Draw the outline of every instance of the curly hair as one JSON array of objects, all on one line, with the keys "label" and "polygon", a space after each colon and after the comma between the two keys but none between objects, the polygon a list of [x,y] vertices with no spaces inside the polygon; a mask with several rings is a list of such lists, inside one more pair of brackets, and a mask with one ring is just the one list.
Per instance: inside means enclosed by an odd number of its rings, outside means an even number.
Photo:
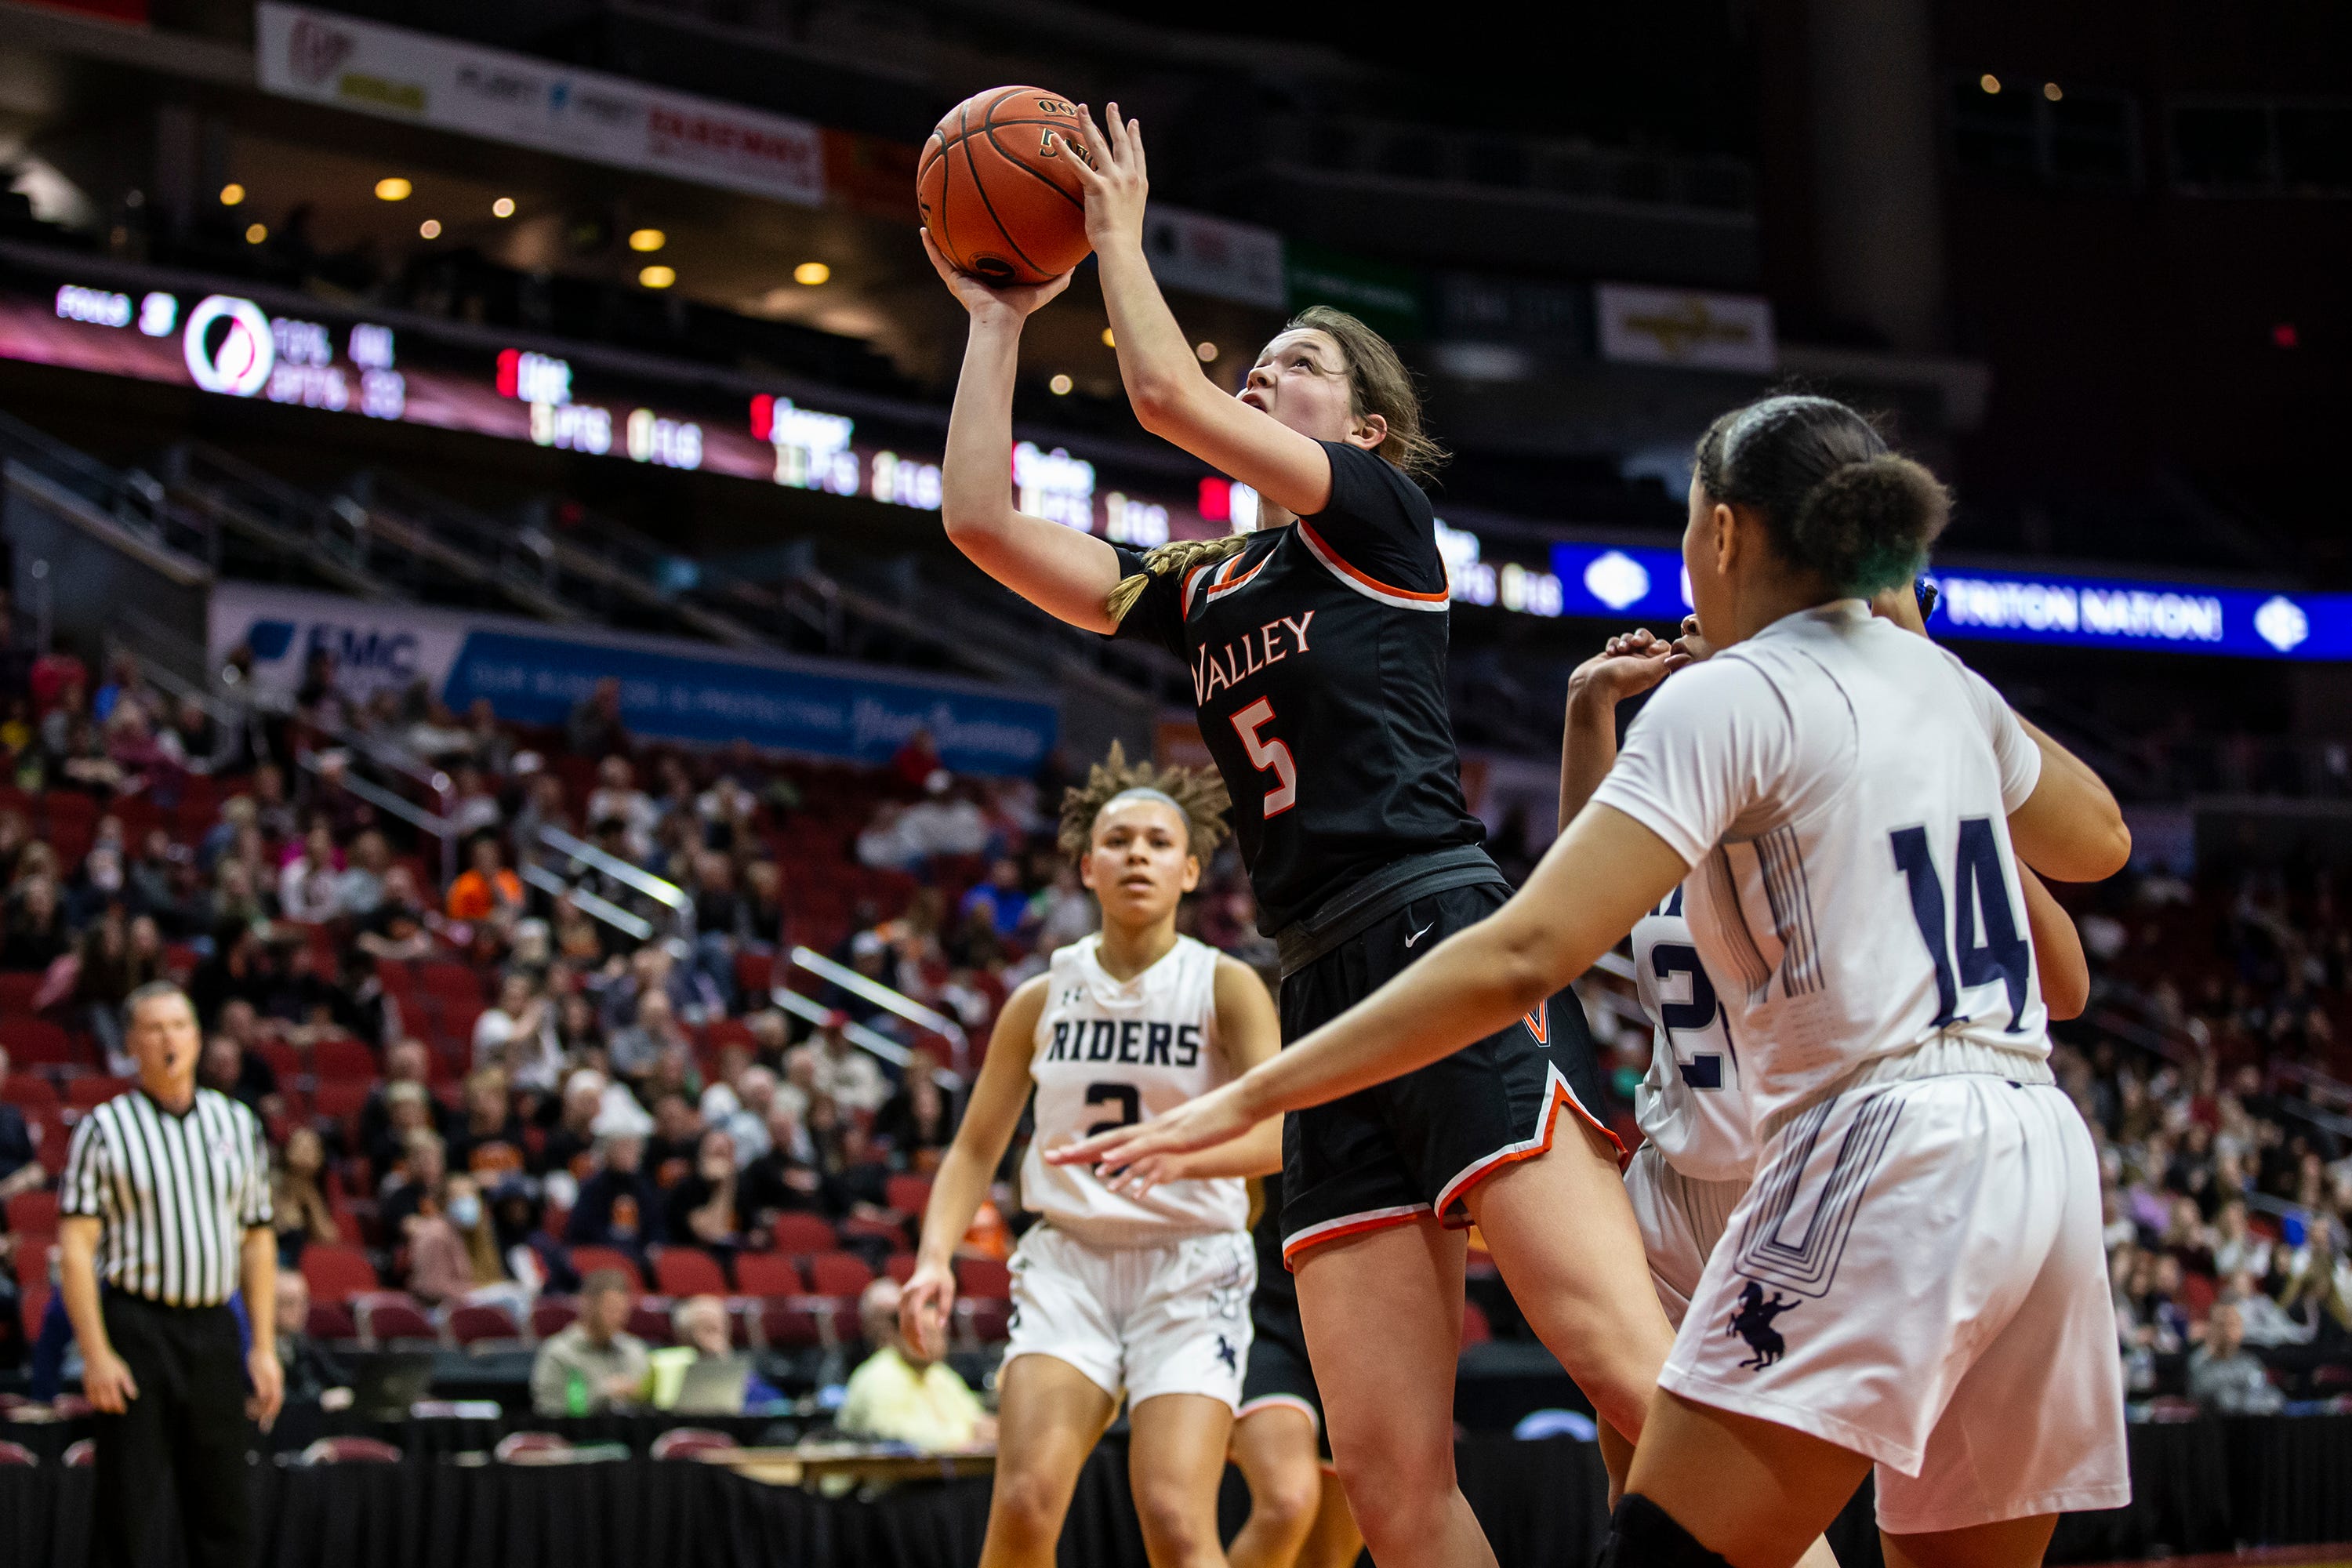
[{"label": "curly hair", "polygon": [[1091,766],[1086,784],[1066,789],[1061,810],[1058,846],[1074,862],[1083,858],[1090,846],[1094,826],[1102,810],[1116,797],[1133,790],[1153,790],[1172,799],[1186,816],[1190,852],[1205,860],[1227,834],[1224,815],[1232,805],[1224,785],[1213,769],[1159,768],[1148,762],[1129,764],[1121,743],[1114,742],[1103,762]]}]

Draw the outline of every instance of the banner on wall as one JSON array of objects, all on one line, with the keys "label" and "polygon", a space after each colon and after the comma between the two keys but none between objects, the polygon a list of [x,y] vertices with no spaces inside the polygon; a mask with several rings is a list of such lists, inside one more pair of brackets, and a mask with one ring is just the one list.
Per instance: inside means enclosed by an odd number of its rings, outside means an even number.
[{"label": "banner on wall", "polygon": [[603,678],[620,681],[624,721],[633,733],[713,746],[743,741],[763,749],[877,763],[887,760],[918,728],[928,729],[945,763],[960,773],[1025,775],[1043,761],[1055,742],[1056,708],[980,683],[932,677],[899,680],[866,667],[776,656],[762,658],[673,639],[560,629],[520,619],[377,603],[227,581],[213,590],[207,647],[216,664],[242,645],[253,653],[254,694],[263,704],[289,705],[317,652],[333,658],[339,689],[358,700],[386,688],[405,691],[421,683],[457,710],[485,698],[506,721],[559,725]]},{"label": "banner on wall", "polygon": [[825,161],[821,130],[814,123],[615,77],[271,0],[257,7],[257,71],[264,91],[486,138],[563,155],[808,205],[824,202]]},{"label": "banner on wall", "polygon": [[1763,298],[1603,282],[1593,289],[1597,340],[1601,357],[1614,362],[1769,374],[1779,366],[1771,302]]},{"label": "banner on wall", "polygon": [[1143,242],[1152,272],[1160,285],[1274,310],[1283,310],[1286,300],[1284,242],[1280,233],[1267,228],[1155,203],[1146,210]]}]

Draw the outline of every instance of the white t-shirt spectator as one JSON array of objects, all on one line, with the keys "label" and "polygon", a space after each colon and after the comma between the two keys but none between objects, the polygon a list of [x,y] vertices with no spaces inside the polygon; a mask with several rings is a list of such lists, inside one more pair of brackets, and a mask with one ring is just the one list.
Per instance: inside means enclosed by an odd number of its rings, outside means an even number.
[{"label": "white t-shirt spectator", "polygon": [[331,866],[314,866],[307,854],[289,860],[280,870],[278,887],[279,910],[285,920],[307,923],[323,923],[332,921],[341,912],[341,875]]},{"label": "white t-shirt spectator", "polygon": [[513,1087],[550,1092],[559,1087],[564,1064],[552,1030],[551,1011],[543,1006],[540,1010],[541,1024],[520,1052],[509,1051],[516,1037],[518,1019],[495,1006],[478,1016],[473,1037],[473,1064],[476,1069],[493,1065],[508,1068]]},{"label": "white t-shirt spectator", "polygon": [[[852,1046],[837,1056],[813,1040],[794,1047],[785,1059],[789,1076],[793,1058],[806,1056],[814,1060],[814,1079],[817,1089],[845,1111],[876,1111],[889,1096],[889,1085],[874,1058]],[[779,1089],[780,1097],[791,1084]]]}]

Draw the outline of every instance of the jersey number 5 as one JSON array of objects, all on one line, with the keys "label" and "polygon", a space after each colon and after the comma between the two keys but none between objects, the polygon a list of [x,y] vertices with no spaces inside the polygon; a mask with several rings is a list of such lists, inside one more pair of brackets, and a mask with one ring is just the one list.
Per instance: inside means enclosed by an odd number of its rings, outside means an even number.
[{"label": "jersey number 5", "polygon": [[2019,1033],[2032,965],[2031,942],[2017,931],[2014,904],[1990,819],[1972,816],[1959,821],[1950,920],[1948,923],[1946,894],[1923,826],[1905,827],[1890,834],[1895,866],[1907,880],[1915,919],[1933,961],[1938,994],[1937,1027],[1966,1019],[1958,1011],[1962,990],[2000,983],[2011,1015],[2006,1032]]},{"label": "jersey number 5", "polygon": [[1086,1136],[1091,1137],[1140,1121],[1139,1090],[1135,1085],[1111,1082],[1099,1082],[1088,1085],[1084,1102],[1090,1108],[1106,1103],[1113,1103],[1118,1107],[1118,1114],[1114,1118],[1097,1121],[1086,1129]]},{"label": "jersey number 5", "polygon": [[1276,717],[1271,700],[1263,696],[1234,714],[1231,721],[1254,766],[1262,772],[1271,772],[1278,783],[1264,794],[1262,819],[1269,819],[1290,809],[1296,803],[1297,790],[1297,771],[1290,751],[1283,742],[1261,734]]}]

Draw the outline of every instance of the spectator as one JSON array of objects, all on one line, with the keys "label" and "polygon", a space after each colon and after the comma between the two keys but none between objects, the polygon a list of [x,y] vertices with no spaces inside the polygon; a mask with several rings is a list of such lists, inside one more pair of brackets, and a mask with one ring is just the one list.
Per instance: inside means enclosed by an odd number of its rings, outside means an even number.
[{"label": "spectator", "polygon": [[71,942],[55,879],[43,873],[22,878],[8,897],[5,936],[0,936],[0,971],[43,971],[69,950]]},{"label": "spectator", "polygon": [[860,1322],[866,1341],[879,1348],[850,1375],[837,1424],[844,1432],[877,1440],[902,1442],[927,1452],[953,1451],[993,1443],[996,1425],[964,1381],[946,1363],[923,1360],[898,1328],[899,1283],[887,1278],[874,1280],[860,1298]]},{"label": "spectator", "polygon": [[327,923],[342,912],[340,900],[343,861],[329,826],[322,821],[314,824],[304,837],[299,852],[286,862],[280,872],[278,887],[279,910],[285,919],[301,923]]},{"label": "spectator", "polygon": [[421,1300],[437,1305],[454,1301],[483,1287],[500,1284],[507,1279],[494,1230],[478,1187],[468,1176],[456,1175],[447,1178],[439,1212],[413,1215],[404,1224],[411,1266],[407,1289]]},{"label": "spectator", "polygon": [[553,1090],[560,1079],[563,1061],[555,1037],[553,1008],[528,973],[509,969],[501,979],[498,1002],[477,1017],[472,1038],[475,1068],[499,1068],[514,1086],[544,1091]]},{"label": "spectator", "polygon": [[378,1208],[380,1228],[387,1237],[404,1237],[409,1218],[419,1214],[441,1213],[447,1177],[446,1142],[438,1133],[422,1125],[409,1128],[404,1133],[400,1159],[380,1191]]},{"label": "spectator", "polygon": [[941,768],[940,759],[929,729],[919,724],[892,756],[890,769],[903,786],[909,789],[924,789]]},{"label": "spectator", "polygon": [[406,867],[395,864],[384,873],[383,897],[374,911],[365,918],[356,942],[357,948],[373,961],[411,963],[431,958],[436,951],[432,933],[434,916],[419,893],[413,875]]},{"label": "spectator", "polygon": [[731,1139],[725,1131],[714,1129],[701,1134],[691,1172],[669,1189],[667,1205],[667,1240],[673,1245],[730,1250],[740,1243],[744,1227],[738,1190],[739,1172]]},{"label": "spectator", "polygon": [[2202,1413],[2210,1415],[2272,1415],[2284,1405],[2283,1395],[2271,1384],[2263,1364],[2243,1344],[2242,1318],[2237,1305],[2223,1303],[2215,1305],[2208,1321],[2204,1343],[2189,1355],[2189,1393]]},{"label": "spectator", "polygon": [[937,1081],[936,1067],[926,1052],[916,1052],[911,1058],[896,1092],[884,1104],[875,1118],[874,1135],[889,1148],[894,1163],[903,1169],[926,1172],[934,1169],[954,1136],[952,1110],[947,1096]]},{"label": "spectator", "polygon": [[325,1191],[326,1151],[319,1133],[311,1127],[299,1126],[292,1130],[279,1151],[273,1173],[273,1212],[281,1263],[287,1270],[298,1268],[303,1248],[311,1242],[332,1245],[341,1239],[341,1230]]},{"label": "spectator", "polygon": [[110,1072],[120,1077],[133,1076],[135,1069],[125,1047],[121,1014],[121,1003],[137,988],[162,977],[160,937],[151,919],[126,920],[121,905],[111,906],[80,935],[73,995],[76,1006],[98,1043]]},{"label": "spectator", "polygon": [[[730,1358],[736,1354],[727,1305],[719,1297],[705,1295],[688,1298],[673,1308],[672,1323],[677,1342],[695,1351],[698,1360]],[[748,1414],[787,1404],[782,1393],[760,1376],[756,1369],[748,1369],[741,1405]]]},{"label": "spectator", "polygon": [[991,928],[1002,938],[1011,938],[1019,932],[1031,911],[1031,898],[1022,888],[1019,864],[1008,856],[992,862],[987,879],[968,891],[961,908],[964,914],[983,913]]},{"label": "spectator", "polygon": [[37,1162],[37,1141],[21,1109],[3,1097],[10,1069],[8,1052],[0,1047],[0,1231],[5,1230],[5,1207],[6,1201],[23,1193],[38,1190],[46,1184],[46,1171]]},{"label": "spectator", "polygon": [[466,1082],[463,1123],[451,1141],[452,1164],[487,1188],[525,1170],[527,1134],[510,1102],[508,1076],[503,1068],[494,1066],[478,1068]]},{"label": "spectator", "polygon": [[631,751],[632,739],[623,721],[621,684],[615,678],[601,678],[587,695],[572,710],[565,725],[566,750],[573,755],[600,757]]},{"label": "spectator", "polygon": [[2253,1275],[2242,1272],[2230,1279],[2221,1300],[2238,1308],[2243,1341],[2250,1345],[2262,1348],[2309,1343],[2315,1338],[2315,1327],[2297,1321],[2276,1300],[2262,1292]]},{"label": "spectator", "polygon": [[394,866],[391,848],[383,832],[370,828],[354,837],[346,867],[336,884],[334,896],[339,913],[362,919],[373,914],[384,900],[385,878]]},{"label": "spectator", "polygon": [[307,1332],[310,1298],[306,1278],[291,1267],[281,1269],[276,1277],[276,1349],[284,1377],[284,1400],[289,1405],[312,1403],[331,1411],[347,1408],[351,1402],[353,1380],[347,1368]]},{"label": "spectator", "polygon": [[594,1172],[580,1184],[564,1237],[571,1244],[605,1246],[638,1255],[656,1237],[663,1210],[659,1192],[644,1173],[645,1139],[637,1130],[608,1129],[609,1111],[600,1113],[594,1153]]},{"label": "spectator", "polygon": [[[745,1166],[766,1152],[768,1145],[767,1118],[775,1100],[779,1081],[772,1070],[760,1065],[744,1065],[737,1071],[733,1083],[719,1082],[705,1089],[699,1107],[703,1124],[727,1132],[733,1143],[739,1167]],[[730,1048],[740,1056],[740,1047]]]},{"label": "spectator", "polygon": [[815,1089],[846,1111],[877,1112],[891,1090],[875,1058],[851,1043],[845,1033],[848,1019],[837,1013],[831,1016],[814,1031],[810,1038],[786,1055],[788,1075],[796,1058],[812,1063],[808,1070]]},{"label": "spectator", "polygon": [[450,884],[446,907],[450,919],[470,922],[503,925],[520,916],[524,906],[524,891],[518,875],[504,866],[501,847],[495,833],[479,833],[468,842],[468,868]]},{"label": "spectator", "polygon": [[202,1053],[199,1084],[245,1104],[259,1117],[268,1118],[283,1112],[275,1071],[259,1055],[247,1053],[236,1036],[217,1032],[207,1039]]},{"label": "spectator", "polygon": [[[572,1069],[565,1080],[554,1123],[548,1131],[535,1172],[543,1177],[563,1173],[573,1180],[584,1180],[591,1173],[596,1125],[606,1108],[606,1094],[610,1081],[603,1072],[584,1067]],[[567,1208],[573,1194],[568,1192],[561,1196]]]},{"label": "spectator", "polygon": [[677,1021],[670,996],[663,990],[649,990],[637,998],[633,1024],[612,1034],[607,1052],[614,1073],[628,1079],[645,1079],[653,1074],[666,1054],[688,1048],[688,1037]]},{"label": "spectator", "polygon": [[650,798],[635,785],[634,768],[625,756],[616,754],[605,756],[598,767],[598,786],[588,797],[585,813],[587,820],[602,833],[606,824],[619,823],[624,841],[623,858],[634,863],[643,863],[651,853],[658,813]]},{"label": "spectator", "polygon": [[2272,1244],[2250,1230],[2248,1206],[2242,1198],[2231,1197],[2222,1204],[2216,1217],[2216,1242],[2211,1252],[2214,1272],[2224,1279],[2242,1273],[2260,1279],[2269,1273]]},{"label": "spectator", "polygon": [[542,1416],[593,1415],[641,1404],[650,1381],[650,1363],[646,1344],[625,1330],[635,1306],[635,1289],[627,1277],[615,1269],[591,1273],[583,1283],[577,1321],[543,1342],[534,1358],[530,1382],[533,1411]]},{"label": "spectator", "polygon": [[468,763],[457,767],[455,784],[455,800],[451,815],[452,831],[462,838],[479,834],[496,834],[501,826],[503,815],[496,796],[479,770]]},{"label": "spectator", "polygon": [[771,1107],[767,1125],[769,1149],[743,1170],[740,1185],[741,1206],[752,1229],[762,1236],[772,1229],[777,1214],[819,1211],[823,1206],[824,1177],[817,1168],[814,1146],[794,1110],[780,1098]]},{"label": "spectator", "polygon": [[385,1050],[383,1079],[371,1089],[357,1116],[356,1130],[359,1151],[375,1163],[380,1170],[386,1169],[398,1156],[397,1140],[393,1136],[392,1099],[401,1085],[414,1086],[413,1100],[425,1112],[421,1125],[437,1125],[437,1119],[429,1110],[433,1104],[425,1093],[430,1058],[424,1041],[402,1037]]}]

